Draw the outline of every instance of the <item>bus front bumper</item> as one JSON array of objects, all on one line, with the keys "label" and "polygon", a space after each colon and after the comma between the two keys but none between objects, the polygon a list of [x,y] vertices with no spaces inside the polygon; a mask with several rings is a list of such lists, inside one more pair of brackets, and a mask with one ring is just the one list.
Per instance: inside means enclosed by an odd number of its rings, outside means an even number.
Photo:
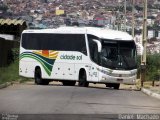
[{"label": "bus front bumper", "polygon": [[106,75],[101,75],[100,80],[99,82],[104,83],[119,83],[128,84],[132,85],[136,83],[137,75],[126,77],[117,77]]}]

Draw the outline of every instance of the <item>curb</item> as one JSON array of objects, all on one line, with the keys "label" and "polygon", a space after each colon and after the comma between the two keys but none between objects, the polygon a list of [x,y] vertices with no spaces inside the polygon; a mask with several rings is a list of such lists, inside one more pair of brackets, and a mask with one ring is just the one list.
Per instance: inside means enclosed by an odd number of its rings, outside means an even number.
[{"label": "curb", "polygon": [[7,82],[3,84],[0,84],[0,89],[6,88],[7,87],[13,84],[12,82]]},{"label": "curb", "polygon": [[160,94],[156,93],[153,92],[147,89],[143,88],[142,87],[141,91],[146,94],[158,99],[160,99]]}]

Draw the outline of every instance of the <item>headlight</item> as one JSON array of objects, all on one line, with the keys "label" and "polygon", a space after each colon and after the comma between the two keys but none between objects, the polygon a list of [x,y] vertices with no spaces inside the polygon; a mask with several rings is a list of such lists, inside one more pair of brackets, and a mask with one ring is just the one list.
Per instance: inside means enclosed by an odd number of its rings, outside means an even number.
[{"label": "headlight", "polygon": [[129,75],[134,76],[138,73],[134,72],[130,72],[132,73]]},{"label": "headlight", "polygon": [[112,72],[101,69],[98,68],[96,69],[104,74],[110,75],[111,73]]}]

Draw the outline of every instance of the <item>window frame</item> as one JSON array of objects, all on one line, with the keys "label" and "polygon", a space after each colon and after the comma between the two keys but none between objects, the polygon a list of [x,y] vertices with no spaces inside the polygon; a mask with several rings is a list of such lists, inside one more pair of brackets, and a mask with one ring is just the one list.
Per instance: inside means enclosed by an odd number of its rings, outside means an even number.
[{"label": "window frame", "polygon": [[[49,50],[66,51],[77,51],[82,53],[86,55],[87,55],[87,46],[85,36],[85,34],[72,34],[50,33],[23,33],[22,36],[21,45],[24,49],[31,50]],[[28,44],[31,43],[33,43],[32,44]],[[39,46],[38,44],[39,42]],[[55,44],[56,42],[56,46]],[[43,37],[45,38],[42,38]],[[34,43],[34,46],[33,44]]]}]

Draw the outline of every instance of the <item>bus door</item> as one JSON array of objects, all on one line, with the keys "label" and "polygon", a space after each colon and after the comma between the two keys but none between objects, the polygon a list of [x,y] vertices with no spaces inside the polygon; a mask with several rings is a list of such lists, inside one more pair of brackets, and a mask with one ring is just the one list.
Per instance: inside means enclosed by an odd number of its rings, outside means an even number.
[{"label": "bus door", "polygon": [[92,81],[98,82],[99,80],[99,73],[97,69],[100,67],[99,64],[100,63],[99,60],[100,62],[99,56],[100,58],[98,51],[98,47],[96,43],[94,41],[91,46],[90,53],[90,57],[92,62],[91,63],[91,71],[90,69],[91,73],[90,71],[92,77]]}]

